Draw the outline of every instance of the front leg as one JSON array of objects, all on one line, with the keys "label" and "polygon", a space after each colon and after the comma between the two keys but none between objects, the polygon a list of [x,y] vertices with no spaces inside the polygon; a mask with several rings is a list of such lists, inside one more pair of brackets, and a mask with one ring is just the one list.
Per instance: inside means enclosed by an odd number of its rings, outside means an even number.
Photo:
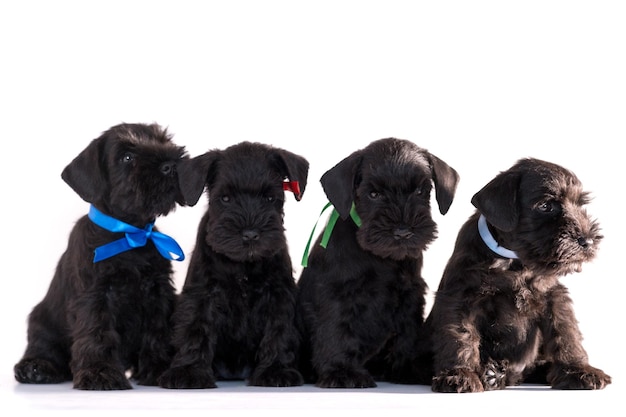
[{"label": "front leg", "polygon": [[73,320],[72,334],[71,359],[70,365],[73,376],[74,388],[84,390],[122,390],[132,388],[125,374],[125,369],[119,354],[121,338],[114,326],[113,312],[107,302],[107,290],[99,287],[75,300],[73,314],[77,319]]},{"label": "front leg", "polygon": [[458,393],[473,392],[481,392],[485,390],[482,382],[483,376],[480,364],[480,336],[477,329],[469,319],[460,319],[455,323],[439,323],[435,325],[433,334],[434,364],[434,375],[432,383],[432,390],[436,392],[454,392]]},{"label": "front leg", "polygon": [[611,383],[611,377],[601,370],[589,365],[587,354],[582,345],[582,336],[573,310],[572,303],[564,287],[557,287],[552,294],[552,309],[548,316],[552,319],[544,323],[544,350],[546,357],[552,364],[549,369],[547,379],[552,388],[559,389],[582,389],[589,390],[602,389]]},{"label": "front leg", "polygon": [[303,378],[301,374],[296,368],[296,355],[299,348],[299,339],[295,325],[295,288],[290,286],[286,288],[279,288],[273,289],[273,293],[269,300],[266,312],[266,320],[256,324],[264,327],[263,335],[257,351],[257,362],[248,382],[250,386],[267,386],[278,387],[299,386],[303,384]]},{"label": "front leg", "polygon": [[[318,310],[318,314],[311,338],[312,348],[312,364],[317,377],[316,385],[322,388],[369,388],[378,386],[373,377],[365,367],[365,363],[379,350],[385,340],[378,337],[379,330],[375,329],[372,322],[348,311],[350,302],[324,300],[323,305]],[[365,331],[365,336],[360,332]]]},{"label": "front leg", "polygon": [[210,300],[206,291],[200,288],[185,288],[180,297],[179,303],[172,317],[173,328],[173,345],[175,352],[170,367],[158,378],[158,385],[163,388],[177,389],[206,388],[216,388],[216,379],[212,369],[213,359],[215,354],[216,336],[212,324],[217,313],[217,308]]},{"label": "front leg", "polygon": [[[172,354],[170,347],[171,336],[170,327],[170,320],[174,307],[175,299],[174,288],[170,285],[169,276],[163,276],[160,285],[151,285],[148,292],[144,294],[143,303],[143,309],[144,321],[142,325],[142,337],[137,366],[131,377],[140,385],[158,386],[158,377],[169,368]],[[149,277],[150,280],[157,281],[158,277]]]},{"label": "front leg", "polygon": [[432,357],[427,346],[429,336],[423,323],[424,307],[424,290],[422,288],[404,294],[399,298],[405,302],[397,310],[391,325],[396,327],[395,336],[390,342],[389,348],[384,352],[388,366],[384,373],[386,379],[394,383],[431,385],[432,379]]}]

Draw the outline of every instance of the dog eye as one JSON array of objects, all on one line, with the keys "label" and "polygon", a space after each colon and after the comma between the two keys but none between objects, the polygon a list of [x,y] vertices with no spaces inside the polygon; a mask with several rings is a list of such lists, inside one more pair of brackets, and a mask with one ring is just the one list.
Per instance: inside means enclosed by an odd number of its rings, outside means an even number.
[{"label": "dog eye", "polygon": [[220,197],[221,201],[224,203],[229,203],[230,201],[230,197],[228,195],[224,195]]},{"label": "dog eye", "polygon": [[420,187],[418,188],[416,188],[414,192],[415,192],[416,195],[422,195],[423,191],[424,190]]},{"label": "dog eye", "polygon": [[369,194],[369,198],[373,200],[378,199],[380,197],[380,193],[379,193],[375,191],[371,191]]},{"label": "dog eye", "polygon": [[542,203],[538,206],[538,210],[545,213],[550,213],[555,211],[558,210],[558,203],[551,201],[547,201]]},{"label": "dog eye", "polygon": [[122,157],[122,162],[127,163],[128,163],[133,161],[135,157],[133,153],[130,152],[126,152]]},{"label": "dog eye", "polygon": [[277,199],[273,196],[267,196],[266,198],[269,203],[270,201],[270,203],[275,201]]}]

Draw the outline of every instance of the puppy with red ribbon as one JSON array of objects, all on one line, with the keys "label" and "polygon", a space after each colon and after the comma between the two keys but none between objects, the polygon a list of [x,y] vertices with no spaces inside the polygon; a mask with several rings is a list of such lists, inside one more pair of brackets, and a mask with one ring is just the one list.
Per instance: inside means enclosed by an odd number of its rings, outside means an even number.
[{"label": "puppy with red ribbon", "polygon": [[207,210],[198,226],[197,239],[181,295],[172,319],[174,328],[172,342],[175,352],[170,368],[159,379],[159,386],[174,389],[215,388],[220,380],[241,379],[254,386],[294,386],[303,384],[303,379],[296,366],[299,338],[295,326],[296,285],[283,224],[285,191],[293,192],[296,200],[300,200],[305,190],[309,164],[305,158],[286,150],[259,143],[243,142],[221,150],[211,150],[180,165],[181,189],[187,202],[196,202],[206,187],[209,199]]}]

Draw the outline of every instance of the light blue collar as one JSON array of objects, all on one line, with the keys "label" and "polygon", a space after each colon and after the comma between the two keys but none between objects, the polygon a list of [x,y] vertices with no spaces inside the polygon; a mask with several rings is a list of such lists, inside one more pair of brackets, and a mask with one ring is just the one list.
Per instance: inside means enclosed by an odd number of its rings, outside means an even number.
[{"label": "light blue collar", "polygon": [[518,259],[517,254],[513,251],[500,246],[493,236],[489,230],[487,223],[486,218],[481,214],[478,220],[478,227],[479,233],[482,239],[488,248],[497,254],[503,257],[511,259]]},{"label": "light blue collar", "polygon": [[96,248],[93,262],[95,263],[126,251],[139,247],[145,246],[148,239],[152,240],[159,253],[166,259],[180,261],[184,261],[184,253],[174,239],[162,233],[153,230],[154,222],[149,223],[143,230],[111,217],[101,212],[92,205],[89,211],[88,216],[91,221],[97,225],[111,232],[120,233],[125,233],[125,237],[102,246]]}]

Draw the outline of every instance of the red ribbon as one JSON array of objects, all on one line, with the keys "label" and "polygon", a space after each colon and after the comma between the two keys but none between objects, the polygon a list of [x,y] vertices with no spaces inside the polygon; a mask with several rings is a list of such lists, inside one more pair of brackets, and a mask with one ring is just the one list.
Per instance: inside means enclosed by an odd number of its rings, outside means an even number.
[{"label": "red ribbon", "polygon": [[293,192],[297,200],[300,200],[301,196],[300,188],[299,186],[299,182],[297,181],[284,181],[283,184],[283,188],[285,191],[289,191]]}]

